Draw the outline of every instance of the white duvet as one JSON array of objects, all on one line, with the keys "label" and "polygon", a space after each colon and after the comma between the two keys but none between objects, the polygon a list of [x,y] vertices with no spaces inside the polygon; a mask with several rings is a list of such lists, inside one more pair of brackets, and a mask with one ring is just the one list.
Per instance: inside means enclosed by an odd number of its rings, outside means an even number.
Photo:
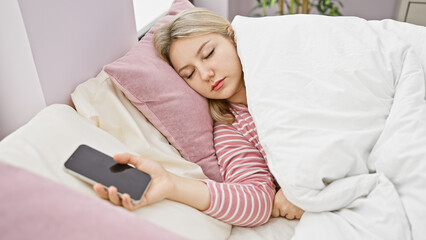
[{"label": "white duvet", "polygon": [[369,22],[359,18],[347,17],[336,18],[310,15],[256,18],[236,17],[233,22],[239,54],[242,62],[248,97],[248,105],[257,127],[260,141],[266,152],[270,169],[290,201],[307,211],[295,229],[294,239],[426,239],[426,120],[425,81],[426,50],[423,46],[426,41],[426,28],[389,20]]}]

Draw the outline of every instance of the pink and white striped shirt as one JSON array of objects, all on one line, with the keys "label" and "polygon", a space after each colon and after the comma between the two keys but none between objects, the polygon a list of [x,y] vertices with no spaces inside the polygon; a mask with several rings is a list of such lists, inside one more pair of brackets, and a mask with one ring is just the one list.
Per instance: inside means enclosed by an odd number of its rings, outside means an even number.
[{"label": "pink and white striped shirt", "polygon": [[220,183],[210,180],[205,180],[211,194],[211,203],[209,208],[203,212],[222,221],[235,225],[242,226],[256,226],[266,223],[270,217],[273,205],[273,201],[275,194],[275,188],[273,176],[269,171],[266,160],[266,156],[259,142],[256,129],[252,118],[246,106],[241,104],[231,104],[231,110],[236,118],[235,122],[231,125],[220,124],[216,123],[214,127],[214,139],[216,152],[220,169],[224,182]]}]

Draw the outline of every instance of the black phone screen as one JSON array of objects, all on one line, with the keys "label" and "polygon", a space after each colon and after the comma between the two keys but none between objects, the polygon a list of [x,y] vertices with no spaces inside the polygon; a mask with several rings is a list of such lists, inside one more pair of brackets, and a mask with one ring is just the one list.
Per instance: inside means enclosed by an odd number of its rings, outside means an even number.
[{"label": "black phone screen", "polygon": [[148,187],[151,181],[151,177],[147,174],[127,164],[119,164],[113,160],[113,158],[105,154],[86,145],[80,145],[65,163],[64,166],[68,170],[92,184],[96,182],[103,184],[106,187],[113,186],[117,187],[119,193],[128,193],[134,201],[139,201]]}]

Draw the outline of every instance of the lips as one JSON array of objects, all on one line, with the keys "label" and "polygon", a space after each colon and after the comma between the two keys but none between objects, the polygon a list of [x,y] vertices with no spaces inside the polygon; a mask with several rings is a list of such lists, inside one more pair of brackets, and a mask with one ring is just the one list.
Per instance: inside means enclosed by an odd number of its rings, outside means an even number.
[{"label": "lips", "polygon": [[224,83],[224,79],[222,79],[220,80],[215,82],[212,86],[212,90],[215,91],[219,90],[223,85]]}]

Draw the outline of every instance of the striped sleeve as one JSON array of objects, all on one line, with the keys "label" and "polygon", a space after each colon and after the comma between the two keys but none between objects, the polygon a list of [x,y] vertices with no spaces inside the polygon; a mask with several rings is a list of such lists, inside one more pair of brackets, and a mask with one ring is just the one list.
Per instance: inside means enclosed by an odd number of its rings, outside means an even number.
[{"label": "striped sleeve", "polygon": [[242,226],[256,226],[267,222],[271,214],[273,201],[275,193],[275,187],[273,183],[273,178],[262,155],[257,148],[250,143],[245,137],[232,126],[220,124],[215,124],[214,135],[215,146],[221,172],[224,182],[219,183],[209,180],[205,180],[211,194],[211,203],[209,208],[203,212],[222,221],[235,225]]}]

